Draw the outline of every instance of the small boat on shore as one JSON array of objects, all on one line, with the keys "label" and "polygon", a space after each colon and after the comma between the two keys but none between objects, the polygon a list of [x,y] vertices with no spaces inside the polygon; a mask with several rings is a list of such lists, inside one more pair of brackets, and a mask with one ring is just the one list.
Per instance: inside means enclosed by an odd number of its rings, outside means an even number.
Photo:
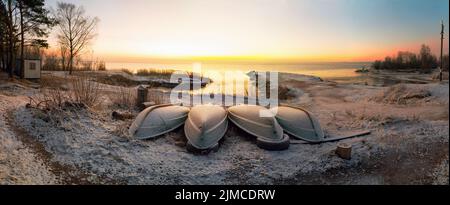
[{"label": "small boat on shore", "polygon": [[130,135],[131,135],[138,139],[147,139],[156,137],[174,130],[179,127],[183,125],[188,115],[190,109],[187,107],[169,104],[163,104],[159,105],[155,105],[147,108],[140,113],[130,127],[129,130]]},{"label": "small boat on shore", "polygon": [[237,106],[231,107],[227,110],[229,111],[228,118],[238,127],[250,134],[257,137],[257,145],[261,148],[269,150],[281,150],[288,149],[290,143],[289,140],[289,136],[285,135],[282,128],[275,118],[275,117],[260,117],[260,111],[269,111],[268,109],[262,106],[252,105],[239,105]]},{"label": "small boat on shore", "polygon": [[337,141],[345,139],[367,135],[371,133],[370,130],[363,130],[353,131],[348,133],[344,136],[325,136],[324,132],[321,127],[317,118],[310,112],[302,108],[289,106],[281,106],[270,109],[274,113],[277,120],[286,133],[287,133],[294,138],[301,140],[307,143],[320,143]]},{"label": "small boat on shore", "polygon": [[186,137],[188,140],[187,145],[188,149],[207,150],[212,149],[217,147],[220,140],[224,136],[226,132],[228,127],[227,112],[223,107],[214,105],[199,105],[192,108],[185,123],[184,129]]},{"label": "small boat on shore", "polygon": [[272,112],[276,114],[275,117],[279,123],[286,133],[297,139],[304,140],[310,142],[319,142],[325,139],[324,133],[318,121],[313,114],[306,110],[302,108],[293,107],[289,106],[280,106],[278,107],[272,108]]}]

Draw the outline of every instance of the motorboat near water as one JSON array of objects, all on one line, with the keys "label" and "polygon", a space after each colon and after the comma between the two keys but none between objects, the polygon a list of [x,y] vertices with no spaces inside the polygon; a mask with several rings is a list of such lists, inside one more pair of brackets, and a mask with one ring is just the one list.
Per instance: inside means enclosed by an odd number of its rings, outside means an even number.
[{"label": "motorboat near water", "polygon": [[184,127],[185,134],[188,141],[187,144],[188,149],[201,150],[207,150],[211,149],[218,148],[219,142],[225,134],[228,128],[227,111],[223,107],[214,105],[199,105],[192,108],[189,114]]},{"label": "motorboat near water", "polygon": [[302,108],[289,106],[281,106],[270,109],[275,115],[275,117],[285,132],[294,138],[305,141],[308,143],[320,143],[327,142],[336,141],[359,136],[370,134],[370,131],[365,130],[361,131],[352,132],[345,136],[337,137],[325,136],[324,132],[321,127],[319,122],[315,116],[310,112]]},{"label": "motorboat near water", "polygon": [[169,132],[176,129],[184,124],[188,116],[190,109],[187,107],[177,105],[167,104],[163,104],[161,105],[155,105],[147,108],[140,113],[130,127],[129,130],[130,135],[131,135],[138,139],[148,139],[156,137]]},{"label": "motorboat near water", "polygon": [[288,149],[289,145],[289,136],[284,134],[283,129],[274,117],[261,117],[260,115],[261,111],[269,111],[268,109],[262,106],[252,105],[239,105],[228,108],[228,117],[235,125],[243,130],[248,133],[257,137],[257,145],[261,148],[269,150],[281,150]]}]

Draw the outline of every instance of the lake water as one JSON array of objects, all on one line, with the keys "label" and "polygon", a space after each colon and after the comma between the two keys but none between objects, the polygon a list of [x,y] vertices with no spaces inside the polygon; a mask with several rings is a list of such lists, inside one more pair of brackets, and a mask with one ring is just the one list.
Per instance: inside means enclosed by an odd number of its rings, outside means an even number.
[{"label": "lake water", "polygon": [[[240,71],[245,73],[253,70],[260,71],[273,71],[293,73],[317,76],[324,79],[354,78],[362,75],[354,71],[364,66],[368,67],[371,63],[365,62],[360,63],[316,63],[294,64],[212,64],[206,63],[200,64],[202,71],[212,70],[221,72],[228,71]],[[160,69],[187,70],[191,70],[195,66],[199,66],[199,64],[160,64],[138,63],[116,63],[111,62],[106,63],[107,69],[121,69],[125,68],[135,72],[139,69],[149,68]]]},{"label": "lake water", "polygon": [[[128,63],[106,62],[107,69],[118,70],[125,68],[135,72],[140,69],[166,69],[188,71],[192,71],[193,67],[201,67],[202,72],[213,71],[219,71],[219,80],[229,77],[231,76],[224,75],[225,71],[239,72],[231,77],[237,80],[241,80],[246,77],[244,74],[250,71],[274,71],[292,73],[316,76],[326,80],[332,81],[343,84],[361,84],[377,86],[388,86],[399,83],[421,83],[397,78],[394,76],[382,76],[372,75],[365,73],[357,73],[356,70],[364,67],[369,68],[371,64],[370,62],[353,62],[345,63],[341,62],[331,63],[314,63],[292,64],[214,64],[208,63],[198,64],[182,64],[170,63],[162,64],[140,63]],[[204,74],[214,80],[215,76],[209,76]]]}]

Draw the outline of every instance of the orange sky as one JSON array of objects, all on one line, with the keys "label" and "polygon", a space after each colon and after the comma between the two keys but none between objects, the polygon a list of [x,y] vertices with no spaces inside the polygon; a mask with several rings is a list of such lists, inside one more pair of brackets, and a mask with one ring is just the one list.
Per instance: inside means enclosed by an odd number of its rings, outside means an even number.
[{"label": "orange sky", "polygon": [[[244,1],[232,0],[192,0],[188,1],[178,0],[66,0],[72,3],[84,6],[89,15],[98,16],[101,20],[98,29],[98,37],[91,47],[92,52],[87,52],[88,56],[94,56],[110,62],[142,62],[199,61],[268,62],[286,63],[297,62],[329,62],[370,61],[394,54],[400,50],[417,51],[422,43],[428,44],[436,54],[439,49],[439,22],[442,17],[448,26],[448,0],[427,1],[423,0],[395,0],[391,1],[381,0],[376,1],[362,0],[320,0],[316,1],[306,0],[248,0]],[[48,0],[47,5],[55,7],[55,0]],[[56,48],[53,42],[51,47]],[[446,52],[448,47],[446,42]]]}]

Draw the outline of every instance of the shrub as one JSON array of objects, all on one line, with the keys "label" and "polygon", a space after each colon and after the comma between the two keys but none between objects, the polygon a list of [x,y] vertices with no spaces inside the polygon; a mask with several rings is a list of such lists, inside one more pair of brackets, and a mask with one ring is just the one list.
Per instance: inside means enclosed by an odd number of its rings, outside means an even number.
[{"label": "shrub", "polygon": [[136,90],[131,88],[119,87],[117,92],[115,92],[109,95],[109,97],[112,103],[117,106],[121,108],[128,109],[133,109],[136,104]]},{"label": "shrub", "polygon": [[174,72],[174,70],[168,69],[138,69],[136,75],[141,76],[150,76],[164,78],[170,78],[170,77]]},{"label": "shrub", "polygon": [[97,70],[100,71],[106,71],[106,65],[104,61],[100,61],[98,62],[97,63]]},{"label": "shrub", "polygon": [[60,60],[59,60],[57,55],[53,53],[48,53],[50,54],[46,54],[44,57],[42,68],[42,70],[47,70],[51,71],[58,70],[62,70],[62,68],[60,64]]},{"label": "shrub", "polygon": [[152,89],[148,91],[147,101],[150,102],[154,102],[156,104],[162,104],[166,102],[165,99],[164,92],[156,89]]},{"label": "shrub", "polygon": [[97,104],[100,98],[101,89],[100,84],[95,82],[85,75],[81,75],[81,76],[73,78],[71,82],[73,95],[73,102],[90,106]]}]

